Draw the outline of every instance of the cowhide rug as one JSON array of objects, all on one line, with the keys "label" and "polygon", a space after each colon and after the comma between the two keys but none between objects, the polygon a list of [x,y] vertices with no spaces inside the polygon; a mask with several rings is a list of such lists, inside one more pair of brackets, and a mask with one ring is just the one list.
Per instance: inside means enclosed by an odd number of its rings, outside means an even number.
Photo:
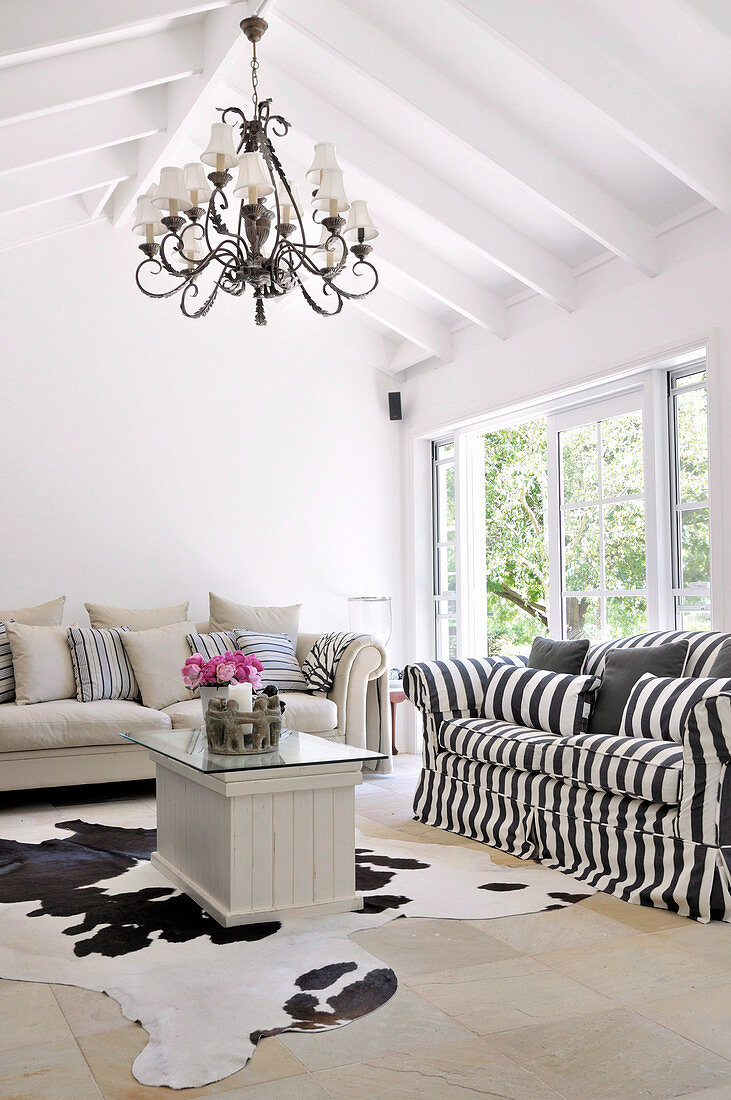
[{"label": "cowhide rug", "polygon": [[517,869],[494,865],[487,850],[357,837],[357,887],[367,898],[363,912],[223,929],[152,867],[148,857],[155,847],[155,830],[107,826],[76,820],[49,826],[32,826],[0,842],[0,974],[2,978],[73,985],[105,992],[118,1001],[126,1018],[141,1022],[150,1040],[132,1066],[141,1084],[176,1087],[202,1086],[243,1068],[261,1037],[287,1031],[320,1031],[342,1026],[384,1005],[397,989],[395,973],[349,939],[350,933],[382,924],[400,916],[480,919],[562,908],[589,895],[562,874],[531,863]]}]

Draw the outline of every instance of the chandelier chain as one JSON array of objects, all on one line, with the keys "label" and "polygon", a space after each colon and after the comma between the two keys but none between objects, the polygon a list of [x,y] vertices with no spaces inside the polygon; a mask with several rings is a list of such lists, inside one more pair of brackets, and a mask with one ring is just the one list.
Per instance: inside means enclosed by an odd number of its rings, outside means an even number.
[{"label": "chandelier chain", "polygon": [[257,57],[256,46],[256,42],[252,42],[252,50],[253,54],[251,63],[252,77],[252,89],[253,87],[252,101],[254,105],[255,111],[258,107],[258,75],[259,63]]}]

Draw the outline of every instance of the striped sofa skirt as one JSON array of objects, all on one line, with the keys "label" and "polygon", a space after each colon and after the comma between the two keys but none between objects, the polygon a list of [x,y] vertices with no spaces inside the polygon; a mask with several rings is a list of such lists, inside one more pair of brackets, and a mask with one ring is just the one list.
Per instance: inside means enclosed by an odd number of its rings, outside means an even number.
[{"label": "striped sofa skirt", "polygon": [[731,921],[731,847],[716,847],[681,839],[678,835],[678,806],[646,802],[636,798],[598,791],[550,776],[462,758],[445,751],[430,753],[432,767],[423,767],[414,798],[414,816],[418,821],[481,841],[526,860],[530,859],[564,872],[594,888],[633,903],[671,910],[704,923],[712,919]]}]

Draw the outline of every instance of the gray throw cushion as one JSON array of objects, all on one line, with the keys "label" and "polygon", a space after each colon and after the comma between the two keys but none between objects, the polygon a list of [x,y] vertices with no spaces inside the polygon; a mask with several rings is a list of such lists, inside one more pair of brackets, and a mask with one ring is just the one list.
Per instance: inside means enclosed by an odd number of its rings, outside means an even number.
[{"label": "gray throw cushion", "polygon": [[563,640],[554,640],[549,638],[535,637],[527,663],[528,667],[565,674],[574,675],[580,674],[589,645],[589,639]]},{"label": "gray throw cushion", "polygon": [[597,694],[595,709],[590,720],[589,733],[619,736],[621,728],[624,709],[634,686],[643,675],[650,673],[659,677],[681,677],[689,644],[687,640],[657,646],[610,650],[607,656],[601,686]]},{"label": "gray throw cushion", "polygon": [[708,677],[717,678],[722,677],[727,678],[731,678],[731,639],[724,642],[707,674]]}]

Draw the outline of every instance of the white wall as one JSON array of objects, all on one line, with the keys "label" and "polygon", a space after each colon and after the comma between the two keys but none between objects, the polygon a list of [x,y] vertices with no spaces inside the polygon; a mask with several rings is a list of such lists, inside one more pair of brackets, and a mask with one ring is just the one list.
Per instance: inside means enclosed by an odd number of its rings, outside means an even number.
[{"label": "white wall", "polygon": [[425,439],[459,423],[489,415],[531,399],[614,374],[663,352],[709,337],[712,357],[711,409],[713,550],[716,628],[731,630],[731,567],[722,568],[731,546],[731,503],[725,502],[731,480],[731,433],[728,428],[731,405],[731,222],[714,212],[662,240],[666,266],[659,276],[651,280],[614,261],[578,280],[582,301],[575,314],[564,313],[542,300],[531,299],[510,309],[512,335],[503,343],[472,327],[455,335],[455,361],[438,369],[413,372],[404,387],[405,443],[404,501],[405,505],[404,552],[410,563],[407,600],[406,660],[423,658],[431,640],[429,591],[431,562],[428,551],[429,517],[423,502],[428,493]]},{"label": "white wall", "polygon": [[[132,238],[102,223],[0,255],[2,359],[0,606],[20,606],[67,594],[67,621],[86,621],[83,601],[145,607],[189,600],[194,617],[207,617],[207,590],[251,604],[303,602],[303,629],[338,629],[347,625],[346,597],[355,594],[389,593],[400,608],[400,496],[398,427],[388,421],[386,394],[390,380],[372,365],[382,353],[379,341],[347,307],[339,318],[321,319],[301,299],[272,305],[266,329],[254,326],[252,300],[221,299],[206,318],[187,321],[173,302],[144,299],[133,283],[139,255]],[[399,658],[397,630],[392,659]]]}]

